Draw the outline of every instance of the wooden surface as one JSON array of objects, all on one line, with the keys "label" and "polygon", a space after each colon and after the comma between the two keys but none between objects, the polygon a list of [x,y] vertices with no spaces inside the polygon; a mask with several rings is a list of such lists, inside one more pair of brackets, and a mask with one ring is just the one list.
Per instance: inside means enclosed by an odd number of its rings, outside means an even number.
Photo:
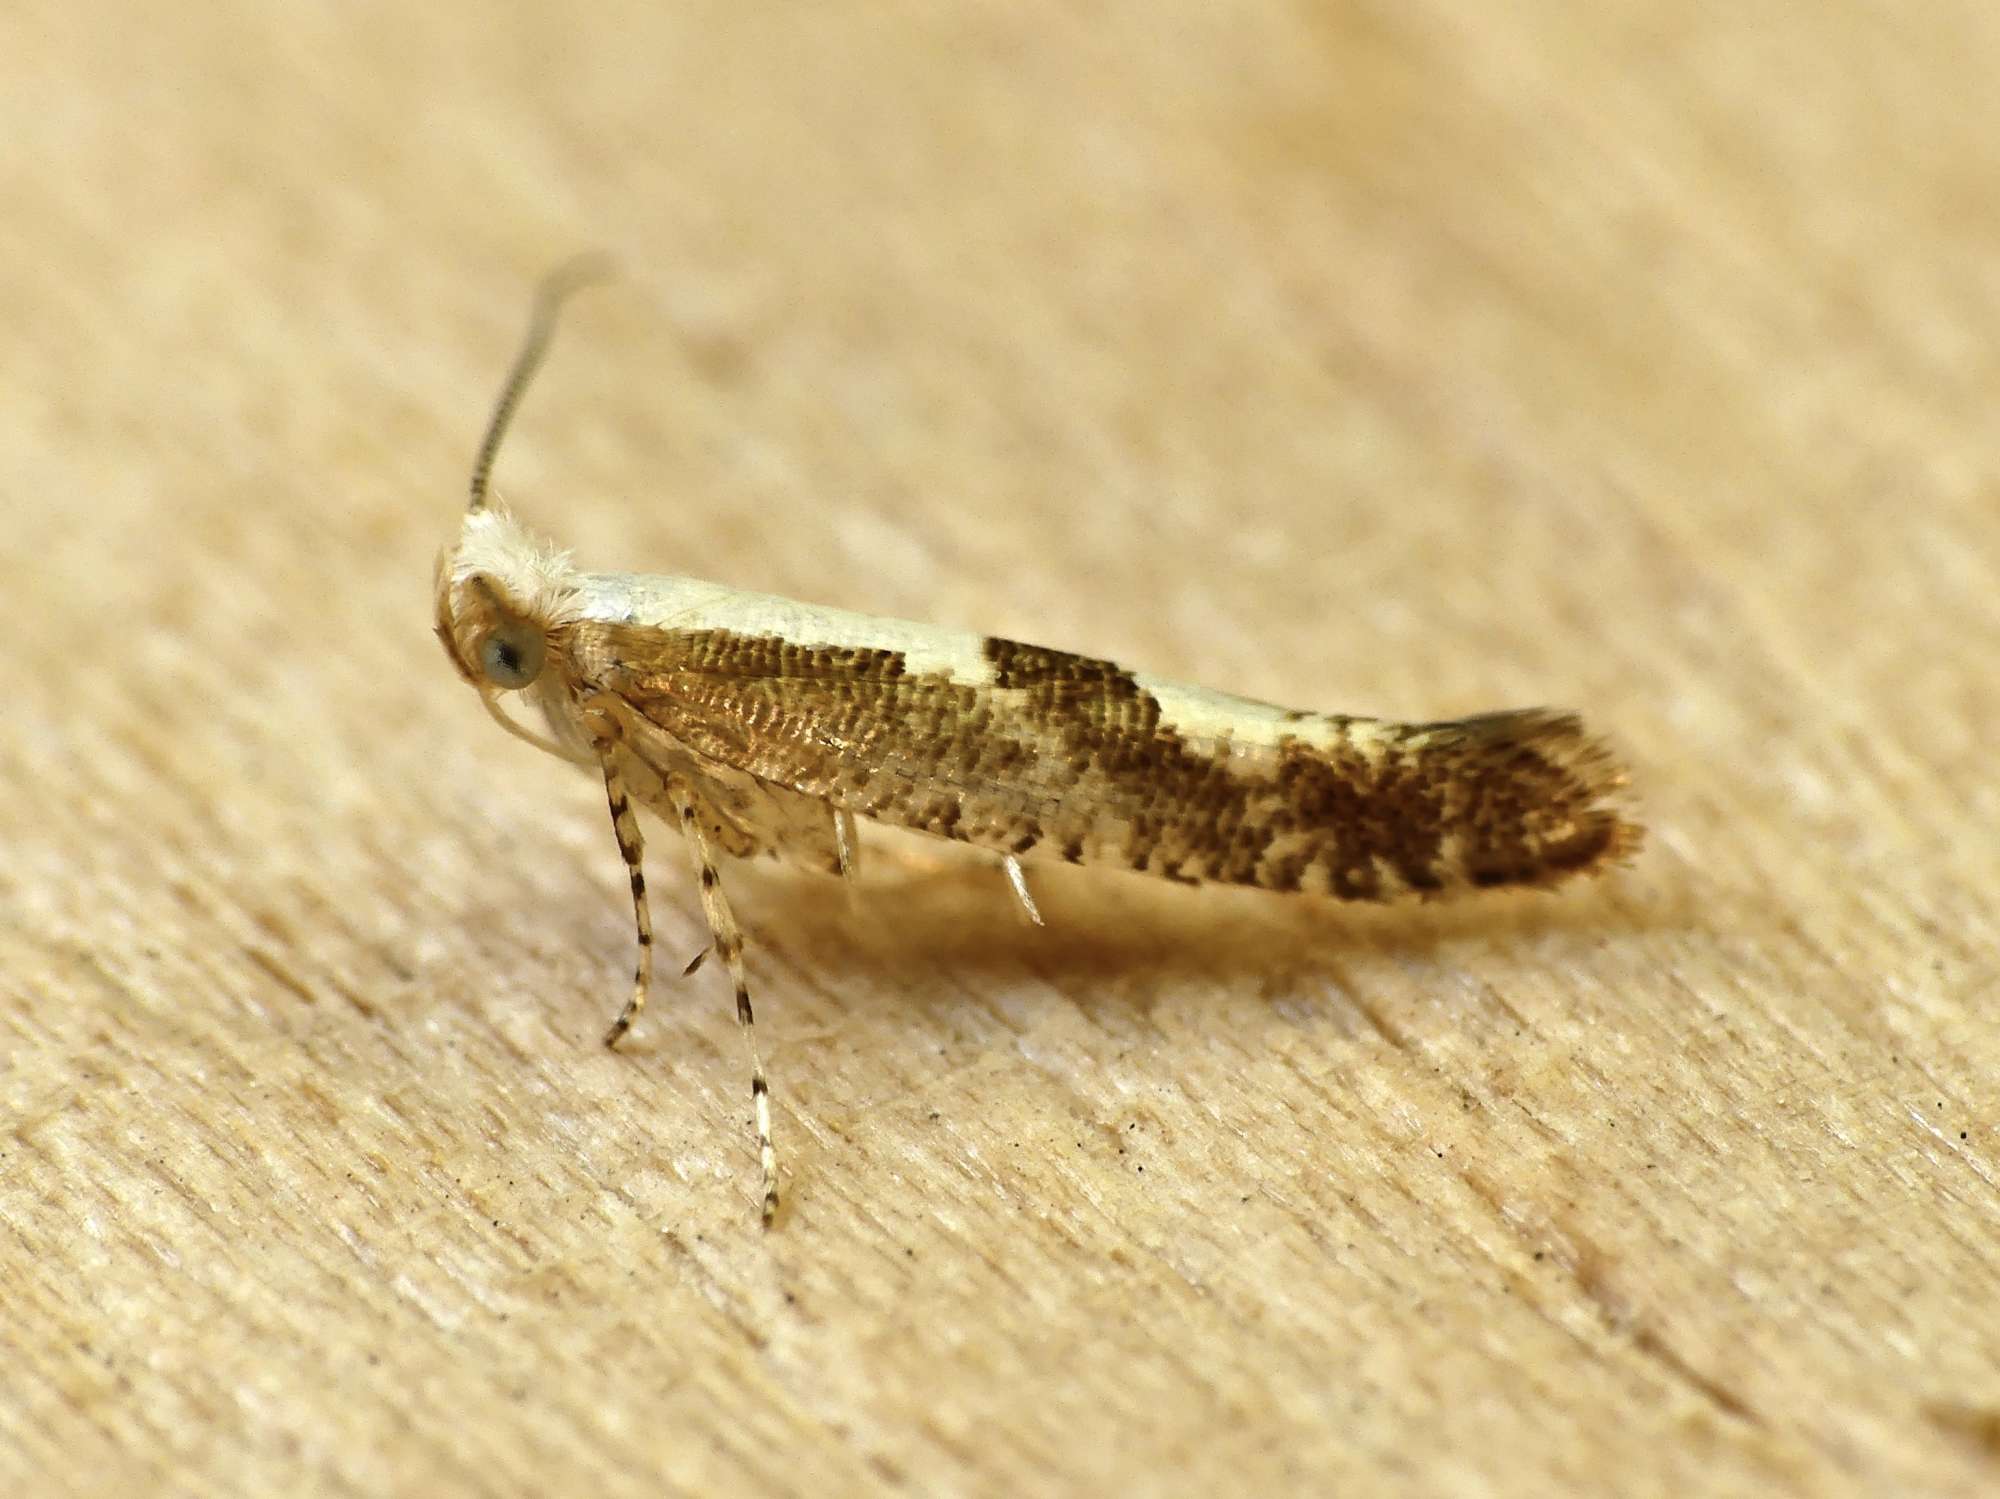
[{"label": "wooden surface", "polygon": [[[1516,6],[258,6],[136,10],[17,0],[0,17],[0,297],[9,372],[0,414],[0,991],[0,1472],[10,1493],[1972,1492],[1999,1483],[2000,861],[2000,12],[1990,5]],[[1058,872],[1029,931],[991,869],[893,847],[851,911],[828,880],[736,870],[791,1188],[780,1232],[758,1234],[742,1059],[718,974],[668,986],[625,1055],[596,1044],[623,991],[630,923],[599,786],[497,733],[429,636],[430,569],[536,274],[585,246],[611,249],[626,276],[580,303],[498,474],[516,508],[592,565],[663,570],[1027,637],[1294,704],[1425,717],[1543,701],[1582,708],[1629,751],[1652,836],[1634,870],[1576,894],[1381,913]],[[652,861],[666,953],[702,942],[682,852],[661,832]]]}]

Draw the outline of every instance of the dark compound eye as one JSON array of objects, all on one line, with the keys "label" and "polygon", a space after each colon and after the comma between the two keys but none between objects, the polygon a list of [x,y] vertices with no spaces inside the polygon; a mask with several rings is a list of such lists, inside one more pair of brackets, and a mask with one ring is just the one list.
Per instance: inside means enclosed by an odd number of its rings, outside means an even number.
[{"label": "dark compound eye", "polygon": [[539,674],[544,662],[545,643],[542,632],[524,624],[503,625],[485,638],[480,648],[481,668],[489,681],[504,689],[522,688],[533,682]]}]

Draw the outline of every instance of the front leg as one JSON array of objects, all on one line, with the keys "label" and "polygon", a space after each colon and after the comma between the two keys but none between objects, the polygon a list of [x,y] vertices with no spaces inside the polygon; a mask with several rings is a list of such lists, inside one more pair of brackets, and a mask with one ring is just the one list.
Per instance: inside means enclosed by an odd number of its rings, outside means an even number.
[{"label": "front leg", "polygon": [[[643,837],[617,764],[617,751],[620,743],[615,720],[607,714],[592,715],[593,737],[605,783],[610,814],[618,847],[628,871],[637,935],[637,958],[631,996],[604,1036],[604,1045],[615,1048],[640,1014],[649,996],[652,970],[653,933],[643,866]],[[689,971],[701,960],[699,954]]]}]

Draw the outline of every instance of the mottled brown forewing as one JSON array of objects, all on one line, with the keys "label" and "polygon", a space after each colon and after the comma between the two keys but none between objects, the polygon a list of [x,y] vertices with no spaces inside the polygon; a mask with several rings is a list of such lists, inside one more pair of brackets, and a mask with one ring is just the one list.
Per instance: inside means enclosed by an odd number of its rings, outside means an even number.
[{"label": "mottled brown forewing", "polygon": [[1007,852],[1114,864],[1174,879],[1219,881],[1364,899],[1512,884],[1545,885],[1629,853],[1638,831],[1605,802],[1623,777],[1572,716],[1535,710],[1429,724],[1391,725],[1297,713],[1267,741],[1202,739],[1182,732],[1130,672],[1106,661],[989,638],[977,686],[940,673],[912,673],[900,652],[802,645],[773,636],[584,623],[563,643],[583,683],[625,704],[641,737],[658,734],[676,750],[871,819]]}]

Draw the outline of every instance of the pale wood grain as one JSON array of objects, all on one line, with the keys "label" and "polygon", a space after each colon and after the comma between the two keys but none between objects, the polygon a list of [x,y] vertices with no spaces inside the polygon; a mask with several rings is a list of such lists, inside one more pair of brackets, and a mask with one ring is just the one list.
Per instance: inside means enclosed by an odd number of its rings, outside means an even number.
[{"label": "pale wood grain", "polygon": [[[2000,1477],[1997,1161],[2000,656],[2000,15],[1989,6],[1591,7],[619,7],[576,18],[522,8],[225,5],[137,16],[29,0],[0,17],[0,293],[11,372],[0,411],[0,778],[1,1474],[32,1493],[1025,1492],[1975,1492]],[[1071,876],[1044,884],[1048,932],[1023,927],[997,875],[900,848],[850,911],[829,882],[740,872],[793,1201],[780,1233],[758,1235],[737,1039],[715,974],[669,989],[624,1056],[595,1044],[619,998],[630,933],[599,789],[496,734],[427,635],[429,569],[534,274],[589,244],[619,255],[627,278],[580,306],[498,476],[517,506],[593,565],[651,567],[1046,641],[1306,706],[1422,716],[1544,701],[1583,708],[1631,752],[1653,836],[1639,866],[1593,892],[1381,914]],[[667,951],[701,941],[678,850],[654,853]]]}]

